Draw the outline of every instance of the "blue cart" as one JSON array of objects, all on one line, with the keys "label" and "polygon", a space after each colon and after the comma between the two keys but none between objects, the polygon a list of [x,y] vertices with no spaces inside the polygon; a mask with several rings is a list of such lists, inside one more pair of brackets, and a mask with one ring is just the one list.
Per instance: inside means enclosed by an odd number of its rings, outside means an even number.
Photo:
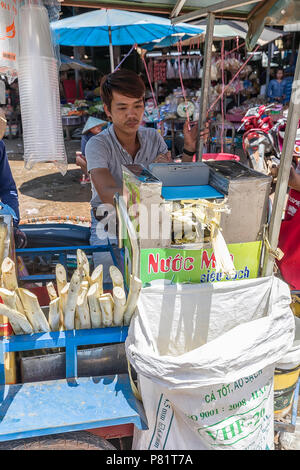
[{"label": "blue cart", "polygon": [[[78,377],[78,348],[82,346],[124,343],[129,327],[119,327],[84,330],[74,330],[27,335],[0,337],[0,449],[61,449],[105,449],[114,448],[106,439],[132,435],[133,426],[142,429],[148,429],[142,405],[135,395],[132,380],[128,373],[99,376]],[[4,353],[49,349],[65,348],[65,378],[57,380],[45,380],[31,383],[5,384]],[[52,248],[16,250],[19,255],[34,255],[34,252],[51,254],[56,251],[60,262],[65,263],[69,252],[79,247],[63,247],[59,248]],[[129,235],[134,233],[127,215],[121,206],[122,218],[130,225]],[[31,277],[25,280],[44,281],[51,279],[48,275],[41,278]],[[132,246],[137,257],[136,240],[131,239]],[[138,261],[132,266],[135,274]],[[85,248],[89,251],[95,248],[89,246]],[[92,433],[82,432],[90,429]],[[98,246],[97,250],[104,249]]]}]

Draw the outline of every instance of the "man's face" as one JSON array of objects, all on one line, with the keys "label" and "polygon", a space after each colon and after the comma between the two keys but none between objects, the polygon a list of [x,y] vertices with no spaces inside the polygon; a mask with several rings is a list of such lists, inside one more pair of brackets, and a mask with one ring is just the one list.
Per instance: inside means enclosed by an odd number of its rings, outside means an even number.
[{"label": "man's face", "polygon": [[116,92],[113,92],[113,98],[111,104],[111,108],[109,111],[106,105],[104,105],[104,109],[106,113],[111,119],[115,127],[119,129],[128,134],[136,133],[142,121],[144,113],[144,102],[143,97],[139,98],[134,98],[125,96],[120,94]]}]

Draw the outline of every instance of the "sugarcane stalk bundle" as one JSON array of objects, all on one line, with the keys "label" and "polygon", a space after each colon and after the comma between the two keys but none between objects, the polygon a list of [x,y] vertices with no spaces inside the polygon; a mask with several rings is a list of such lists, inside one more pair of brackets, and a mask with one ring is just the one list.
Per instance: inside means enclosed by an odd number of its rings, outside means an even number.
[{"label": "sugarcane stalk bundle", "polygon": [[103,266],[99,264],[90,275],[88,259],[82,250],[77,250],[77,268],[73,273],[70,282],[67,282],[67,274],[65,268],[60,264],[56,265],[56,283],[49,282],[46,287],[49,297],[49,313],[47,317],[39,304],[37,296],[29,290],[18,287],[15,263],[9,258],[4,259],[1,266],[1,279],[0,296],[3,302],[0,306],[0,314],[7,317],[15,334],[26,334],[77,329],[101,328],[128,325],[132,316],[135,311],[142,283],[138,278],[131,276],[129,293],[126,299],[123,276],[117,267],[111,265],[109,270],[113,285],[112,293],[103,293]]}]

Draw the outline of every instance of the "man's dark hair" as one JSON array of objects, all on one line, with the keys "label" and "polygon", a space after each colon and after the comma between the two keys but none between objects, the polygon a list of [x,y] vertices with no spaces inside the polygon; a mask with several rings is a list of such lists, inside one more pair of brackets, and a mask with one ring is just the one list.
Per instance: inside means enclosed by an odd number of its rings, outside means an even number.
[{"label": "man's dark hair", "polygon": [[133,71],[125,69],[120,69],[115,72],[104,76],[101,81],[100,86],[100,95],[104,104],[106,104],[109,110],[110,110],[114,91],[128,97],[137,98],[143,98],[145,93],[145,86],[143,80]]}]

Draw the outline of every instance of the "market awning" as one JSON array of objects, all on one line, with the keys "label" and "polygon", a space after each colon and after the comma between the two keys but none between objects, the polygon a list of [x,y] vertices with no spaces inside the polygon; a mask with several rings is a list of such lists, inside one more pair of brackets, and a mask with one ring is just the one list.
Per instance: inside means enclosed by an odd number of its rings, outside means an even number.
[{"label": "market awning", "polygon": [[[233,39],[238,37],[246,39],[248,28],[247,22],[245,22],[230,20],[224,20],[216,19],[214,26],[214,41],[224,39]],[[182,34],[178,35],[174,35],[158,40],[153,41],[142,47],[148,50],[152,50],[153,48],[166,47],[176,44],[180,39],[182,45],[196,45],[205,39],[206,29],[206,25],[207,19],[194,23],[203,29],[202,35],[192,36]],[[257,42],[261,47],[277,39],[286,33],[280,30],[272,28],[264,28],[262,33]]]},{"label": "market awning", "polygon": [[[146,12],[150,13],[165,14],[170,16],[177,3],[177,0],[118,0],[62,0],[60,4],[67,6],[98,8],[111,8],[124,9],[128,11]],[[246,19],[253,7],[260,2],[256,0],[253,0],[249,2],[240,0],[239,4],[246,4],[230,10],[231,17],[235,18]],[[192,12],[202,7],[208,7],[212,5],[212,0],[188,0],[182,1],[182,8],[180,9],[180,13],[187,13]]]},{"label": "market awning", "polygon": [[247,21],[249,28],[246,40],[246,45],[250,51],[257,43],[261,33],[265,25],[283,25],[300,21],[300,0],[230,0],[216,1],[212,3],[213,0],[137,0],[133,1],[123,0],[63,0],[61,5],[67,5],[97,8],[113,8],[124,9],[128,11],[144,11],[161,14],[168,14],[174,23],[181,22],[187,22],[204,17],[210,12],[215,12],[217,17]]},{"label": "market awning", "polygon": [[[248,31],[248,25],[246,22],[231,20],[224,20],[216,19],[214,26],[214,39],[228,39],[238,37],[246,39]],[[271,42],[272,42],[280,37],[285,34],[283,31],[277,29],[265,27],[256,43],[262,46]],[[201,34],[204,36],[206,32],[206,20],[202,20],[194,23],[204,29],[204,32]],[[194,39],[189,40],[189,44],[193,42],[197,38],[192,38]]]},{"label": "market awning", "polygon": [[92,66],[81,61],[77,59],[61,54],[60,57],[61,64],[60,67],[60,71],[75,70],[85,70],[96,71],[97,69],[96,67]]},{"label": "market awning", "polygon": [[300,21],[300,0],[262,0],[259,2],[253,2],[250,0],[228,0],[216,2],[207,6],[201,5],[207,1],[199,1],[200,8],[191,13],[179,16],[180,9],[186,2],[186,0],[177,0],[176,6],[178,7],[174,13],[177,15],[172,21],[175,25],[178,21],[184,21],[189,22],[207,15],[209,13],[221,14],[225,18],[229,18],[232,12],[237,12],[239,8],[244,8],[248,10],[248,14],[246,18],[249,27],[246,39],[246,46],[248,50],[252,50],[256,45],[265,25],[282,25],[295,22]]}]

